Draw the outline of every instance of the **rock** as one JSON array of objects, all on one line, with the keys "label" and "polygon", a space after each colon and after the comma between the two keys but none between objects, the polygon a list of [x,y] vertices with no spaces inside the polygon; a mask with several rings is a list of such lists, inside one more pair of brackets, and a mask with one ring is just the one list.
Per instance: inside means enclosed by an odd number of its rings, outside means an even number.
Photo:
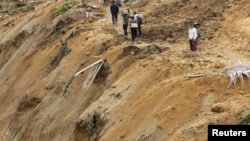
[{"label": "rock", "polygon": [[216,103],[218,104],[213,105],[211,109],[212,112],[217,113],[221,113],[225,111],[226,109],[225,110],[225,105],[221,103]]},{"label": "rock", "polygon": [[88,56],[90,55],[90,52],[86,52],[85,55]]},{"label": "rock", "polygon": [[175,41],[175,40],[169,37],[168,39],[167,37],[167,41],[170,43],[174,43]]},{"label": "rock", "polygon": [[158,46],[154,44],[147,46],[147,52],[148,52],[152,54],[157,54],[161,53],[161,48]]}]

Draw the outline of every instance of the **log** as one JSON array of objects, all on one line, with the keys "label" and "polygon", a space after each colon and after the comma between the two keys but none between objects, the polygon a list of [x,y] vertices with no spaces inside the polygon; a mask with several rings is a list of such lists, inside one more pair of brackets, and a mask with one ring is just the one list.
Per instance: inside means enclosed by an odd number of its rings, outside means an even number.
[{"label": "log", "polygon": [[212,74],[189,74],[188,73],[187,78],[192,78],[203,77],[211,75]]},{"label": "log", "polygon": [[103,62],[103,60],[99,60],[94,63],[90,65],[78,72],[74,74],[75,77],[79,75],[79,74],[83,72],[89,68],[101,62]]}]

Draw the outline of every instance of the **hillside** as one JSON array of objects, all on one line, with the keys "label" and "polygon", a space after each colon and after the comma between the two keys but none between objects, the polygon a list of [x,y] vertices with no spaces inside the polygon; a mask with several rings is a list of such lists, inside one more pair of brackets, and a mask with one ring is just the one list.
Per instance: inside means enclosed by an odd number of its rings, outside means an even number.
[{"label": "hillside", "polygon": [[[1,5],[0,10],[0,123],[0,141],[127,141],[207,141],[207,124],[249,124],[250,111],[250,88],[247,76],[242,77],[244,84],[239,79],[235,84],[231,84],[227,71],[242,64],[249,68],[250,53],[250,0],[141,0],[122,4],[121,10],[129,8],[131,12],[136,10],[143,19],[142,31],[144,35],[132,43],[130,38],[123,35],[120,14],[118,25],[113,26],[108,6],[97,0],[76,0],[68,1],[62,0],[40,1],[36,3],[30,3],[34,1],[25,0],[23,4],[11,10]],[[199,52],[190,52],[187,36],[188,24],[195,21],[201,23],[202,38],[199,42]],[[104,63],[91,83],[86,82],[95,71],[90,69],[76,76],[75,73],[100,60]],[[70,7],[65,13],[60,14],[62,6]],[[158,50],[150,50],[149,48],[156,45]],[[242,116],[248,111],[247,118]]]}]

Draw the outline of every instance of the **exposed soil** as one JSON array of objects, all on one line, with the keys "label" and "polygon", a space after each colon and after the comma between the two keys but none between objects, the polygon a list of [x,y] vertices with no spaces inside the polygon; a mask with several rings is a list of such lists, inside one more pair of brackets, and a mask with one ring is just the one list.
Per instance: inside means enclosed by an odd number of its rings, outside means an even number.
[{"label": "exposed soil", "polygon": [[[109,5],[96,0],[91,1],[71,0],[71,7],[63,14],[58,14],[58,8],[66,4],[66,0],[55,0],[38,2],[31,5],[29,0],[25,0],[13,9],[7,9],[1,5],[0,10],[0,123],[0,140],[5,141],[49,141],[121,141],[207,141],[207,124],[249,124],[250,111],[250,84],[247,77],[243,77],[244,84],[239,80],[234,84],[230,85],[230,78],[225,72],[235,64],[241,62],[248,65],[250,48],[250,0],[143,0],[132,2],[122,3],[120,10],[129,9],[131,14],[136,10],[143,19],[142,29],[143,35],[131,43],[130,35],[124,37],[122,27],[122,19],[119,14],[118,25],[112,25]],[[198,43],[199,51],[191,52],[187,38],[188,24],[197,21],[201,24],[202,36]],[[84,73],[74,76],[78,72],[99,60],[105,60],[89,88],[84,87],[84,83],[94,69],[87,69]]]}]

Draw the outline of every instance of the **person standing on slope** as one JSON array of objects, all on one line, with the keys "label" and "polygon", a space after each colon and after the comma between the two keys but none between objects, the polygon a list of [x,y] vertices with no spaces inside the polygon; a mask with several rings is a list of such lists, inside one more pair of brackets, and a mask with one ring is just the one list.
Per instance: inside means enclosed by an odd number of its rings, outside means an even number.
[{"label": "person standing on slope", "polygon": [[197,49],[199,49],[198,46],[198,41],[201,36],[200,24],[197,22],[194,23],[194,27],[196,30],[197,36],[196,41],[196,45]]},{"label": "person standing on slope", "polygon": [[130,16],[129,14],[129,10],[124,10],[121,15],[123,18],[123,27],[124,35],[127,36],[127,32],[128,24]]},{"label": "person standing on slope", "polygon": [[137,35],[137,30],[138,26],[137,22],[134,18],[134,16],[132,16],[130,21],[129,24],[131,32],[132,43],[133,42],[134,42]]},{"label": "person standing on slope", "polygon": [[116,5],[114,0],[113,0],[111,5],[110,6],[110,10],[112,18],[112,21],[113,25],[117,24],[118,19],[119,7]]},{"label": "person standing on slope", "polygon": [[138,24],[138,28],[137,28],[139,36],[142,36],[141,27],[141,23],[142,25],[141,21],[141,17],[138,17],[140,16],[136,13],[138,12],[134,12],[134,18],[137,22]]},{"label": "person standing on slope", "polygon": [[196,29],[195,29],[193,24],[191,23],[189,28],[188,35],[189,42],[191,51],[196,51],[197,50],[196,41],[197,37],[197,33]]}]

